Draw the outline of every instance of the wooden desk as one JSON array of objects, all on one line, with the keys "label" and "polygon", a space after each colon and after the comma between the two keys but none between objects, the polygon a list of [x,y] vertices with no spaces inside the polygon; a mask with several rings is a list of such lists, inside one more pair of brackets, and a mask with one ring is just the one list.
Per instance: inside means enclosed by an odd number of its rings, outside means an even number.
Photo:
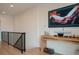
[{"label": "wooden desk", "polygon": [[58,40],[61,41],[59,40],[64,41],[70,42],[79,43],[79,38],[73,38],[65,37],[61,37],[50,35],[46,36],[48,35],[41,35],[40,48],[41,46],[41,52],[43,52],[43,50],[46,46],[47,44],[47,40]]}]

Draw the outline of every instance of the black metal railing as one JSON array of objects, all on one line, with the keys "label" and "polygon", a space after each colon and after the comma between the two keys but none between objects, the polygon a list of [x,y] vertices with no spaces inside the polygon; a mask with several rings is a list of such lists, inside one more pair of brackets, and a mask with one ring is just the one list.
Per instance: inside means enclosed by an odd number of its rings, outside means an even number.
[{"label": "black metal railing", "polygon": [[26,51],[26,49],[25,44],[26,46],[25,39],[25,33],[17,32],[8,32],[4,31],[2,32],[1,33],[2,37],[2,41],[3,41],[7,43],[9,44],[7,45],[11,45],[16,48],[20,50],[21,52],[22,53]]}]

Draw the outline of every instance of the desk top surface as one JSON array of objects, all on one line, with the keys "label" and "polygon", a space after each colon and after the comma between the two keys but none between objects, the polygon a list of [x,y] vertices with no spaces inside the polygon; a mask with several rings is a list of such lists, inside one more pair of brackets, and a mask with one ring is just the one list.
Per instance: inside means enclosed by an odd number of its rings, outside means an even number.
[{"label": "desk top surface", "polygon": [[42,36],[43,40],[49,40],[47,39],[54,40],[63,40],[68,41],[79,42],[79,38],[75,37],[71,37],[63,36],[62,37],[51,35],[42,35],[41,38]]}]

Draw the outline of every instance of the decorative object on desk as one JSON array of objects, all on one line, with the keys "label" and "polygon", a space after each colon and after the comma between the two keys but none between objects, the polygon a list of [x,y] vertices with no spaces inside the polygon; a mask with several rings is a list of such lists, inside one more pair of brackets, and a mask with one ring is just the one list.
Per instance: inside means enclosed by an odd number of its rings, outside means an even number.
[{"label": "decorative object on desk", "polygon": [[75,38],[75,34],[71,37]]},{"label": "decorative object on desk", "polygon": [[69,38],[72,38],[72,36],[69,36]]},{"label": "decorative object on desk", "polygon": [[68,38],[68,36],[63,36],[66,38]]},{"label": "decorative object on desk", "polygon": [[79,39],[79,35],[77,35],[76,38]]},{"label": "decorative object on desk", "polygon": [[59,38],[60,37],[63,37],[64,33],[60,33],[62,32],[58,33]]},{"label": "decorative object on desk", "polygon": [[49,54],[54,54],[54,49],[48,48],[44,48],[44,52],[48,53]]},{"label": "decorative object on desk", "polygon": [[54,37],[57,37],[59,35],[54,35]]},{"label": "decorative object on desk", "polygon": [[79,36],[74,34],[72,37],[73,38],[75,38],[79,39]]},{"label": "decorative object on desk", "polygon": [[45,31],[44,30],[44,35],[49,35],[49,32]]}]

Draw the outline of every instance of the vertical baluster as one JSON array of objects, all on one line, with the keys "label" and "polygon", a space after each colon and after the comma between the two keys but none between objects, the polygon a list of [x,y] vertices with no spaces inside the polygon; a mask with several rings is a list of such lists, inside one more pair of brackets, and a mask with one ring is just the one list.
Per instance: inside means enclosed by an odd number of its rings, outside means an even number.
[{"label": "vertical baluster", "polygon": [[26,50],[26,43],[25,36],[25,32],[24,34],[24,53]]},{"label": "vertical baluster", "polygon": [[3,32],[1,32],[1,38],[3,42]]},{"label": "vertical baluster", "polygon": [[22,35],[21,38],[21,53],[23,53],[23,34],[20,35]]},{"label": "vertical baluster", "polygon": [[8,39],[8,46],[9,44],[9,32],[7,32],[8,37],[7,35]]}]

